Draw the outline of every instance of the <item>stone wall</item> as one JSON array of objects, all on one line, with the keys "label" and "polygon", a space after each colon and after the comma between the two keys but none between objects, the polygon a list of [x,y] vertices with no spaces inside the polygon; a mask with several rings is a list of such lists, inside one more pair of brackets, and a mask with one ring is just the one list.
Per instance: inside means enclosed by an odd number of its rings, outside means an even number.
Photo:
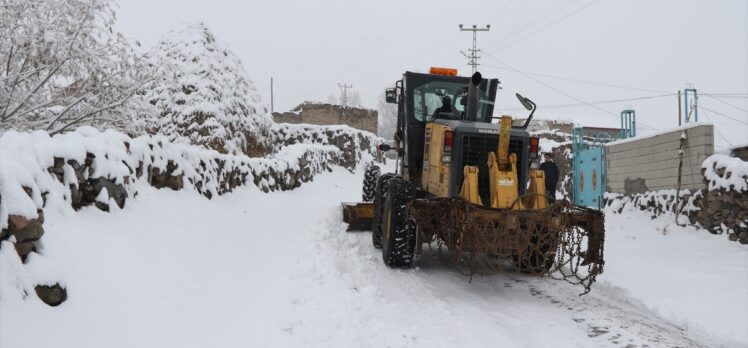
[{"label": "stone wall", "polygon": [[701,124],[678,129],[670,132],[634,138],[612,142],[606,145],[607,192],[618,193],[628,195],[677,188],[679,160],[679,151],[681,136],[685,132],[688,144],[683,153],[683,172],[681,180],[681,188],[698,189],[702,187],[701,163],[714,152],[713,126]]},{"label": "stone wall", "polygon": [[[572,134],[572,130],[575,126],[574,122],[566,121],[558,121],[554,120],[533,118],[528,125],[527,130],[530,132],[541,132],[555,130],[562,133],[568,134]],[[513,118],[512,126],[523,126],[526,121],[526,118]]]},{"label": "stone wall", "polygon": [[302,124],[325,125],[346,125],[357,129],[367,131],[377,135],[378,119],[378,114],[376,110],[367,109],[355,107],[348,107],[337,105],[310,103],[305,103],[298,106],[293,110],[289,112],[279,113],[273,113],[273,118],[275,122],[280,123]]}]

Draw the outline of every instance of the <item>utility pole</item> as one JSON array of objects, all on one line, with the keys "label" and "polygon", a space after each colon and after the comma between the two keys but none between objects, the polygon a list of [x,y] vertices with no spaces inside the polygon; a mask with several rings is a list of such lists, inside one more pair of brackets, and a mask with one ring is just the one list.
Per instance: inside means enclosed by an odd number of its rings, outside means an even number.
[{"label": "utility pole", "polygon": [[349,85],[344,83],[342,84],[338,83],[338,86],[341,90],[341,96],[340,101],[341,105],[346,106],[347,106],[348,102],[347,90],[353,87],[353,84]]},{"label": "utility pole", "polygon": [[678,126],[680,127],[682,124],[682,114],[681,99],[682,101],[681,95],[681,91],[679,90],[677,94],[678,100]]},{"label": "utility pole", "polygon": [[462,51],[460,51],[468,60],[468,64],[472,66],[472,74],[474,74],[477,70],[479,55],[480,50],[477,46],[477,31],[490,31],[490,24],[483,28],[479,28],[475,25],[472,25],[472,28],[463,28],[463,24],[459,24],[460,31],[471,31],[473,34],[473,40],[472,49],[467,49],[470,53],[469,55]]},{"label": "utility pole", "polygon": [[271,77],[270,82],[270,89],[271,109],[271,113],[274,112],[274,98],[273,81],[273,77]]}]

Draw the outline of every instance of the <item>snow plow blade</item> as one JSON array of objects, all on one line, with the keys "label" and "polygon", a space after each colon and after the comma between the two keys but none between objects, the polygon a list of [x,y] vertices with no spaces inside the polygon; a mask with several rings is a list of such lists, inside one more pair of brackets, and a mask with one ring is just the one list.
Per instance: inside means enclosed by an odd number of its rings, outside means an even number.
[{"label": "snow plow blade", "polygon": [[371,230],[374,216],[374,207],[373,203],[342,203],[343,213],[343,221],[348,224],[347,231],[364,231]]}]

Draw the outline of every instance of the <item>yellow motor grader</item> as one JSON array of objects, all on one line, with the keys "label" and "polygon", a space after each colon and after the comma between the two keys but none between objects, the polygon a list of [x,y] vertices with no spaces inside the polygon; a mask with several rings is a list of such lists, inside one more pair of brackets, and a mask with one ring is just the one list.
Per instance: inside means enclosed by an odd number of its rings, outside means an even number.
[{"label": "yellow motor grader", "polygon": [[[470,77],[457,76],[456,69],[432,68],[429,74],[406,72],[393,88],[385,90],[387,102],[397,104],[398,114],[395,142],[397,161],[395,173],[381,173],[377,166],[367,167],[363,190],[364,203],[343,203],[344,222],[349,223],[349,230],[371,229],[373,245],[382,249],[384,264],[394,268],[406,268],[421,256],[424,244],[431,249],[446,247],[453,260],[470,274],[505,269],[509,263],[518,271],[534,274],[549,274],[583,286],[588,292],[597,275],[603,271],[604,216],[600,211],[573,205],[565,200],[551,203],[545,192],[544,174],[539,168],[539,139],[525,131],[537,105],[517,93],[520,103],[531,112],[523,126],[512,126],[512,117],[503,116],[493,123],[494,102],[499,83],[498,79],[484,79],[479,72]],[[390,150],[388,146],[382,145],[380,150]]]}]

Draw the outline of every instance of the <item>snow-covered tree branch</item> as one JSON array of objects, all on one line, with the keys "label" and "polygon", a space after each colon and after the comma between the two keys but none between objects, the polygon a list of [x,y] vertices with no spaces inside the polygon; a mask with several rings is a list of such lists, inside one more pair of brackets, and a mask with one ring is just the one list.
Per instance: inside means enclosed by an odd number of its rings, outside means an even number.
[{"label": "snow-covered tree branch", "polygon": [[113,30],[114,16],[114,3],[109,0],[72,0],[66,1],[44,0],[35,1],[15,0],[2,0],[0,15],[0,61],[2,65],[0,79],[0,131],[11,129],[27,130],[42,129],[55,133],[83,124],[127,129],[131,118],[148,107],[137,99],[130,99],[147,80],[148,74],[129,41]]},{"label": "snow-covered tree branch", "polygon": [[205,146],[223,153],[246,154],[253,156],[263,156],[272,148],[268,141],[269,128],[272,121],[267,109],[263,104],[253,82],[249,78],[238,57],[202,23],[182,27],[166,34],[149,53],[148,62],[153,67],[155,80],[152,86],[139,98],[156,110],[142,120],[147,133],[165,135],[172,140]]}]

